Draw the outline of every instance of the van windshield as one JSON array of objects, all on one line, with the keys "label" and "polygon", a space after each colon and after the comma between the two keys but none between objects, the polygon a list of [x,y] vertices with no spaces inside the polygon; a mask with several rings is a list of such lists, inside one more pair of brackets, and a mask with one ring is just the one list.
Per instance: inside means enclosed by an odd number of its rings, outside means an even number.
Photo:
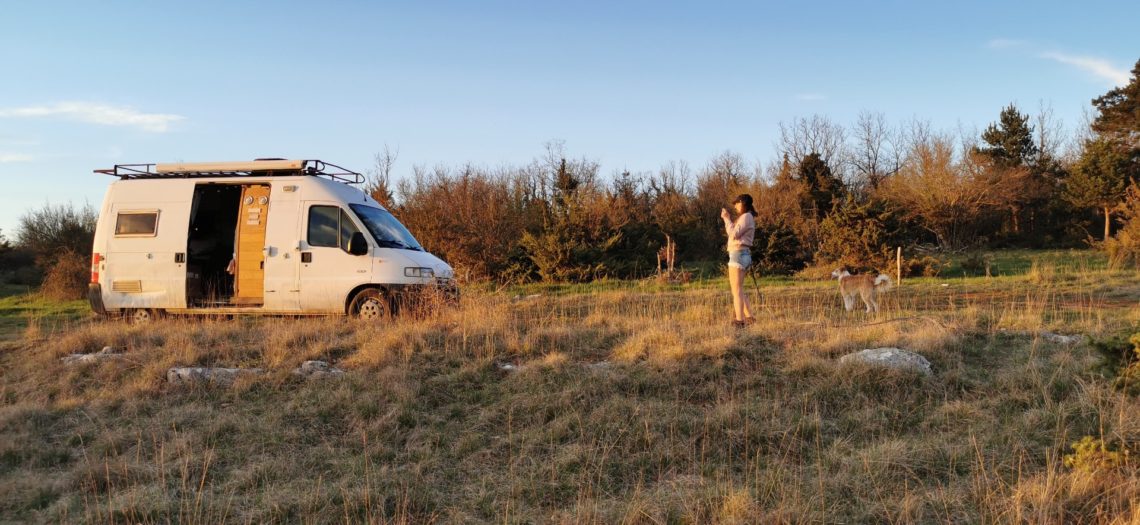
[{"label": "van windshield", "polygon": [[423,249],[413,236],[391,213],[378,208],[356,204],[350,204],[350,206],[372,235],[380,247],[409,249],[423,252]]}]

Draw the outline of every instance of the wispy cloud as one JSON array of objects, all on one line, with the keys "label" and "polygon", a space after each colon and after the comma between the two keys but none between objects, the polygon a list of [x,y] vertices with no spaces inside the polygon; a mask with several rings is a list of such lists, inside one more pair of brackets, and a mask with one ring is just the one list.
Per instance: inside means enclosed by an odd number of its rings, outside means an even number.
[{"label": "wispy cloud", "polygon": [[1073,55],[1055,52],[1049,52],[1040,54],[1040,57],[1076,67],[1082,70],[1096,78],[1107,81],[1114,86],[1123,86],[1129,82],[1129,73],[1126,69],[1118,68],[1106,59],[1096,57]]},{"label": "wispy cloud", "polygon": [[794,98],[799,101],[822,101],[828,99],[825,95],[817,93],[799,93],[801,94],[796,94]]},{"label": "wispy cloud", "polygon": [[1115,87],[1129,83],[1129,72],[1125,69],[1117,67],[1104,58],[1092,57],[1086,57],[1078,55],[1067,55],[1060,52],[1043,52],[1040,57],[1058,61],[1059,63],[1080,68],[1085,72],[1111,83]]},{"label": "wispy cloud", "polygon": [[29,162],[35,159],[30,155],[15,153],[0,152],[0,163],[6,163]]},{"label": "wispy cloud", "polygon": [[995,49],[1003,49],[1023,46],[1027,44],[1026,40],[1005,38],[996,38],[988,41],[986,45],[988,48]]},{"label": "wispy cloud", "polygon": [[28,146],[37,146],[41,143],[39,141],[10,135],[0,134],[0,146],[17,146],[21,147]]},{"label": "wispy cloud", "polygon": [[145,131],[159,133],[166,132],[171,124],[185,119],[183,116],[174,114],[146,113],[127,107],[87,102],[77,102],[71,101],[55,103],[51,105],[8,108],[0,108],[0,118],[30,118],[57,117],[81,122],[101,125],[134,127]]}]

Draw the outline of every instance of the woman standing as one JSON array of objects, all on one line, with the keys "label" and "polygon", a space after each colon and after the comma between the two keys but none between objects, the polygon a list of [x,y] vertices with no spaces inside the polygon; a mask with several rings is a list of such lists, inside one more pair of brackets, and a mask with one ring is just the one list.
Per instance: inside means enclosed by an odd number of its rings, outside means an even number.
[{"label": "woman standing", "polygon": [[751,264],[751,247],[753,243],[755,227],[754,217],[756,213],[751,195],[747,194],[739,194],[732,204],[738,216],[734,222],[728,211],[722,208],[721,215],[728,237],[727,249],[729,254],[728,271],[729,281],[733,300],[734,316],[733,325],[739,328],[754,321],[748,300],[743,291],[743,285],[746,273]]}]

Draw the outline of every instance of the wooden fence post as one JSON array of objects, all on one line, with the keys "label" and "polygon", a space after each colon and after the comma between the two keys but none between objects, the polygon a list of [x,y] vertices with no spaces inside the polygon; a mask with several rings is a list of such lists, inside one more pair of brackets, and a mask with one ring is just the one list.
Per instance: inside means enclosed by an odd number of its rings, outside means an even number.
[{"label": "wooden fence post", "polygon": [[901,268],[902,264],[901,255],[902,248],[897,246],[896,257],[896,279],[899,285],[901,285]]}]

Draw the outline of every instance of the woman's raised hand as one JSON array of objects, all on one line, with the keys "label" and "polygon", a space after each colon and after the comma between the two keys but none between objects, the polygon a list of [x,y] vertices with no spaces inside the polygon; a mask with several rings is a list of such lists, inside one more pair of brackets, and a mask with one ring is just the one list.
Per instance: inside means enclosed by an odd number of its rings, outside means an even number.
[{"label": "woman's raised hand", "polygon": [[720,215],[723,220],[730,220],[730,215],[728,211],[724,208],[722,208],[721,211]]}]

